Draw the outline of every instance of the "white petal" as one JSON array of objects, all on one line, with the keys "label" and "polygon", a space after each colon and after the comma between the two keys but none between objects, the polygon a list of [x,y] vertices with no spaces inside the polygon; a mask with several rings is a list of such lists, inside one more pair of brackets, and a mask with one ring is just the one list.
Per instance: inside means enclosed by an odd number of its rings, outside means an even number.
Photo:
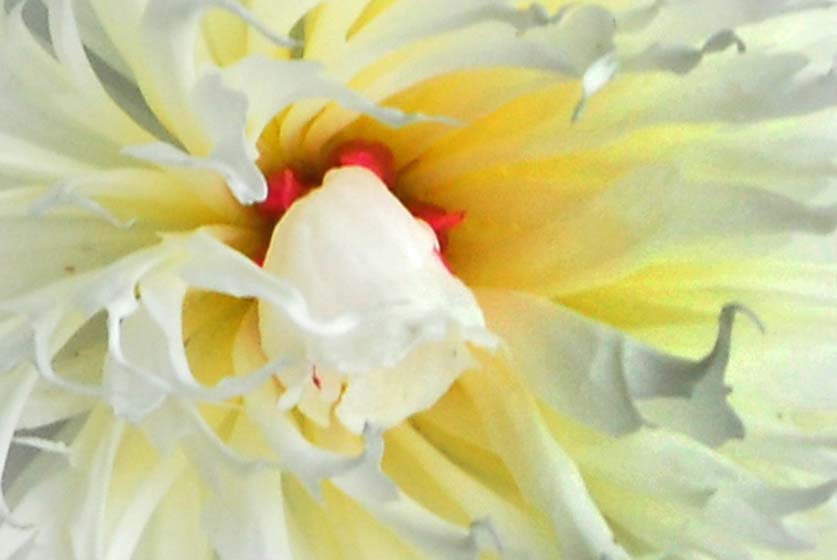
[{"label": "white petal", "polygon": [[[286,518],[286,505],[282,489],[283,479],[289,475],[278,470],[261,470],[245,474],[235,470],[230,470],[225,463],[201,461],[199,468],[210,488],[211,494],[203,511],[202,518],[212,544],[222,559],[260,560],[270,558],[292,558],[291,545]],[[248,418],[240,417],[228,437],[229,444],[249,454],[260,454],[268,449],[254,424],[250,423]]]},{"label": "white petal", "polygon": [[[728,439],[743,436],[743,425],[726,401],[729,390],[724,384],[724,373],[728,362],[732,321],[737,308],[728,306],[721,314],[718,336],[715,346],[702,360],[694,361],[664,354],[634,340],[615,329],[595,323],[546,300],[518,293],[480,291],[479,296],[491,327],[510,347],[512,358],[536,395],[560,411],[584,423],[613,434],[623,434],[637,429],[645,423],[657,423],[683,432],[712,445],[719,445]],[[665,406],[650,410],[646,401],[665,398]]]},{"label": "white petal", "polygon": [[[103,129],[105,123],[113,119],[115,125],[121,118],[112,116],[114,109],[87,87],[74,84],[65,69],[31,35],[22,19],[20,3],[2,24],[3,31],[0,52],[4,71],[1,77],[4,111],[0,118],[0,130],[13,137],[17,146],[31,144],[33,154],[41,154],[52,151],[60,155],[56,168],[51,168],[49,158],[41,160],[42,174],[54,173],[63,168],[87,166],[105,168],[125,162],[118,154],[119,148],[115,141],[137,142],[149,136],[123,126]],[[21,164],[35,168],[22,152],[12,159],[22,159]]]},{"label": "white petal", "polygon": [[[834,493],[837,483],[831,482],[805,487],[783,487],[769,484],[727,458],[686,440],[663,432],[642,431],[627,437],[599,444],[580,454],[579,465],[599,490],[603,512],[621,523],[635,511],[632,506],[624,508],[616,495],[607,495],[610,487],[635,497],[638,508],[653,511],[654,505],[669,512],[671,522],[660,523],[646,533],[637,527],[647,520],[630,521],[628,529],[639,536],[655,534],[653,538],[661,546],[674,542],[686,547],[709,550],[715,545],[710,543],[713,536],[724,542],[743,544],[747,542],[779,550],[804,550],[810,546],[807,535],[786,518],[793,513],[814,508],[826,502]],[[684,532],[678,519],[691,519],[691,529]]]},{"label": "white petal", "polygon": [[591,97],[605,86],[613,77],[618,69],[619,65],[618,60],[615,53],[611,52],[596,60],[584,73],[582,81],[583,94],[573,113],[572,120],[575,121],[580,118],[588,100]]},{"label": "white petal", "polygon": [[734,44],[740,53],[744,52],[746,47],[739,37],[729,30],[723,30],[709,37],[700,49],[682,45],[667,45],[653,44],[640,54],[631,57],[623,63],[626,71],[635,71],[664,70],[680,74],[684,74],[692,70],[698,65],[706,54],[722,51]]},{"label": "white petal", "polygon": [[734,28],[749,23],[757,22],[772,18],[781,21],[781,17],[794,11],[812,10],[816,14],[819,8],[828,8],[830,4],[821,0],[676,0],[663,2],[655,19],[643,30],[642,37],[646,39],[653,38],[670,41],[693,42],[724,28]]}]

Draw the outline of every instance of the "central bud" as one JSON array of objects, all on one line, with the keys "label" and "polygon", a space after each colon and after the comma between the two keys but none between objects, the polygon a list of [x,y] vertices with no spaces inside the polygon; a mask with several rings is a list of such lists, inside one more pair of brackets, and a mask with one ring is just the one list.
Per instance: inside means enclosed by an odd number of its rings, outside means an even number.
[{"label": "central bud", "polygon": [[349,327],[339,333],[302,330],[281,310],[262,300],[259,311],[262,347],[271,359],[288,358],[295,366],[276,375],[284,388],[282,404],[298,408],[313,420],[328,421],[332,411],[344,426],[358,434],[366,424],[390,428],[408,416],[433,404],[471,363],[469,344],[492,345],[477,301],[465,285],[446,270],[439,258],[440,245],[436,231],[443,231],[451,225],[423,208],[431,222],[416,218],[375,172],[355,165],[329,170],[320,187],[312,190],[289,206],[275,226],[263,269],[290,285],[299,293],[313,320],[326,323],[344,319]]}]

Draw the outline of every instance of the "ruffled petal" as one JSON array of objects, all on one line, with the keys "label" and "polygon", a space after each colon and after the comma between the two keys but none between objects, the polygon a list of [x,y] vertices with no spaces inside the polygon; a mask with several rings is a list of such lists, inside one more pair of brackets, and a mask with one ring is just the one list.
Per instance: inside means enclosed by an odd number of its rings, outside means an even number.
[{"label": "ruffled petal", "polygon": [[719,330],[714,348],[701,360],[694,361],[663,354],[609,327],[599,325],[547,301],[523,294],[480,291],[479,296],[490,325],[507,343],[511,358],[528,384],[539,397],[564,414],[593,427],[615,435],[631,432],[643,425],[662,425],[685,433],[710,445],[719,445],[729,439],[743,437],[745,428],[727,401],[728,388],[725,384],[724,375],[729,360],[732,323],[735,313],[743,310],[729,306],[721,313]]},{"label": "ruffled petal", "polygon": [[[693,549],[724,557],[747,557],[746,544],[779,550],[806,550],[812,546],[809,533],[788,517],[793,513],[814,508],[827,502],[837,487],[834,482],[784,487],[766,482],[727,458],[685,440],[660,432],[643,431],[629,437],[595,446],[580,455],[578,459],[605,514],[620,526],[660,549]],[[650,524],[647,519],[654,509],[667,512],[665,522]],[[666,465],[666,469],[658,469],[661,462]]]}]

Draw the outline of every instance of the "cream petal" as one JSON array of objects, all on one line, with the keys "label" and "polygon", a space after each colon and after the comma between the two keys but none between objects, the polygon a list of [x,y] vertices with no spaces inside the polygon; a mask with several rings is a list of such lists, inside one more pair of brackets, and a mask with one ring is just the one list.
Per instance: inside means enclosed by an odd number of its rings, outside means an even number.
[{"label": "cream petal", "polygon": [[795,11],[811,11],[815,16],[830,6],[828,2],[817,0],[728,0],[707,0],[687,1],[677,0],[662,2],[656,16],[643,30],[639,38],[646,40],[652,38],[660,40],[694,42],[723,28],[733,28],[772,19],[778,20]]},{"label": "cream petal", "polygon": [[485,360],[481,370],[466,374],[460,381],[475,404],[493,447],[502,458],[527,500],[548,515],[558,539],[562,556],[583,560],[597,560],[602,558],[629,559],[627,553],[615,542],[611,529],[590,496],[580,473],[568,454],[553,438],[541,415],[533,396],[505,369],[509,365]]},{"label": "cream petal", "polygon": [[[728,388],[725,384],[724,375],[729,358],[732,323],[735,313],[742,310],[730,305],[721,313],[716,345],[703,359],[695,361],[664,354],[634,340],[614,329],[593,322],[543,299],[518,293],[478,291],[490,327],[507,343],[513,361],[536,395],[560,412],[588,425],[615,435],[631,432],[646,424],[666,426],[712,445],[718,445],[731,438],[741,438],[744,433],[743,424],[727,402]],[[653,407],[654,399],[664,399],[665,407]]]},{"label": "cream petal", "polygon": [[[124,425],[121,421],[108,418],[106,413],[98,411],[93,413],[103,416],[99,429],[92,428],[83,432],[73,443],[73,452],[71,461],[84,473],[82,483],[75,488],[78,493],[77,503],[73,506],[68,528],[74,554],[82,558],[97,558],[103,555],[106,544],[106,514],[110,483],[112,479],[116,454],[124,433]],[[97,424],[96,418],[90,424]]]},{"label": "cream petal", "polygon": [[655,43],[640,53],[630,57],[623,64],[625,71],[645,71],[662,70],[682,74],[688,73],[699,65],[705,55],[716,52],[721,52],[731,45],[735,45],[739,53],[743,53],[747,49],[744,43],[732,30],[722,30],[709,37],[700,48],[694,48],[682,45],[662,45]]},{"label": "cream petal", "polygon": [[468,522],[479,519],[487,519],[496,532],[501,553],[507,558],[553,558],[557,553],[552,542],[545,535],[549,530],[540,526],[531,513],[512,501],[506,499],[488,484],[482,483],[428,440],[415,428],[407,424],[403,424],[388,433],[384,466],[404,490],[426,504],[434,511],[444,513],[446,518],[461,518],[461,522]]},{"label": "cream petal", "polygon": [[[208,74],[197,80],[189,92],[188,104],[205,133],[205,144],[200,148],[190,147],[193,155],[168,143],[155,143],[129,147],[123,150],[125,154],[160,165],[213,170],[225,178],[232,192],[243,202],[248,204],[265,199],[267,192],[265,179],[254,163],[257,155],[253,142],[248,140],[244,134],[247,108],[247,102],[244,96],[223,86],[218,74]],[[219,105],[228,109],[222,112],[217,111]]]},{"label": "cream petal", "polygon": [[[622,508],[622,500],[609,493],[614,488],[633,496],[642,507],[670,511],[672,518],[691,519],[691,530],[683,532],[679,522],[659,524],[653,537],[631,521],[629,529],[646,538],[653,538],[660,547],[673,544],[687,549],[712,550],[711,538],[717,538],[720,543],[752,544],[778,550],[805,550],[811,546],[807,533],[787,517],[794,513],[814,508],[825,503],[833,496],[837,483],[833,481],[816,485],[785,487],[766,482],[732,461],[694,443],[664,432],[644,430],[630,436],[591,447],[578,457],[579,464],[590,480],[595,495],[599,498],[604,513],[621,524],[633,508]],[[660,470],[660,464],[666,464],[666,469]]]},{"label": "cream petal", "polygon": [[[277,406],[277,395],[269,387],[262,387],[245,395],[245,409],[250,420],[260,428],[269,447],[274,451],[286,470],[294,474],[313,495],[319,495],[322,483],[326,479],[357,467],[365,461],[365,453],[355,456],[342,456],[315,446],[303,436],[291,412],[284,410]],[[258,318],[252,311],[244,319],[236,339],[233,354],[236,371],[241,374],[261,367],[268,359],[262,351],[258,326]]]},{"label": "cream petal", "polygon": [[133,74],[125,60],[111,40],[104,26],[104,22],[97,14],[93,5],[96,0],[76,0],[73,5],[75,13],[77,25],[84,44],[88,48],[111,69],[123,77],[133,81]]},{"label": "cream petal", "polygon": [[[376,558],[397,558],[407,560],[418,560],[426,558],[419,550],[376,519],[350,498],[332,486],[327,484],[324,493],[323,508],[320,513],[321,519],[317,526],[312,527],[316,535],[323,523],[327,522],[338,548],[345,554],[347,550],[361,558],[372,560]],[[305,552],[299,555],[305,559]],[[319,556],[326,558],[331,556]]]},{"label": "cream petal", "polygon": [[461,341],[454,340],[427,344],[410,352],[403,360],[393,367],[374,370],[351,380],[335,409],[336,416],[348,430],[358,433],[368,424],[384,428],[396,426],[407,416],[430,407],[449,389],[460,373],[469,369],[475,363],[468,351],[462,348]]},{"label": "cream petal", "polygon": [[[330,74],[346,84],[357,80],[357,87],[373,101],[379,101],[425,79],[464,68],[514,66],[541,68],[568,74],[582,73],[584,68],[576,68],[574,56],[600,43],[601,33],[588,32],[597,25],[584,15],[589,11],[602,15],[603,10],[591,8],[566,24],[559,15],[545,15],[535,7],[522,10],[505,1],[468,0],[451,7],[435,0],[420,5],[399,1],[380,11],[347,40],[329,43],[327,47],[304,55],[323,61]],[[303,128],[325,108],[325,102],[296,104],[282,121],[281,146],[290,153],[304,140],[307,155],[311,155],[331,132],[338,130],[357,115],[350,112],[335,113],[327,108],[324,117],[315,119],[321,127],[310,140],[305,139]],[[520,34],[525,30],[554,27],[561,24],[559,31]],[[398,54],[401,64],[393,66],[386,55]],[[411,72],[395,71],[409,65]],[[598,17],[598,23],[606,21],[606,17]],[[375,68],[380,61],[382,69]]]},{"label": "cream petal", "polygon": [[[197,476],[182,476],[175,483],[160,503],[144,532],[143,537],[132,560],[158,560],[162,558],[188,558],[198,560],[212,560],[216,556],[210,544],[204,523],[198,514],[205,503],[205,488]],[[192,512],[192,515],[184,515],[184,512]]]},{"label": "cream petal", "polygon": [[174,484],[178,476],[182,474],[182,459],[175,457],[166,461],[162,461],[149,472],[135,492],[110,531],[108,539],[109,543],[103,558],[107,560],[134,560],[140,542],[142,541],[150,520],[162,503]]},{"label": "cream petal", "polygon": [[[121,327],[121,348],[124,360],[109,358],[105,362],[103,374],[103,387],[116,415],[136,423],[161,406],[168,393],[166,383],[162,379],[175,379],[176,375],[165,353],[169,340],[162,334],[144,309],[123,320]],[[144,375],[138,374],[138,370],[144,370],[150,373]]]},{"label": "cream petal", "polygon": [[[96,405],[96,400],[89,397],[82,396],[62,390],[40,379],[28,399],[19,423],[19,429],[34,429],[58,423],[87,412]],[[68,378],[85,383],[92,383],[100,378],[104,357],[107,351],[103,321],[95,321],[71,338],[59,354],[55,358],[55,368]]]},{"label": "cream petal", "polygon": [[292,558],[289,539],[285,531],[284,500],[281,491],[281,477],[278,473],[265,474],[251,476],[243,480],[237,476],[229,476],[221,481],[223,492],[215,496],[204,512],[204,520],[214,546],[221,559],[261,560],[267,558]]},{"label": "cream petal", "polygon": [[448,523],[420,505],[396,487],[384,489],[377,480],[382,449],[382,445],[380,450],[373,450],[369,458],[374,462],[363,468],[359,468],[336,477],[331,481],[334,485],[361,505],[377,518],[379,522],[384,523],[403,538],[435,557],[468,560],[477,559],[482,551],[495,550],[499,549],[500,544],[490,523],[483,521],[476,521],[467,529]]},{"label": "cream petal", "polygon": [[134,70],[138,71],[139,85],[155,113],[166,126],[191,153],[204,157],[211,149],[212,122],[209,131],[203,120],[212,116],[193,107],[193,90],[204,75],[196,67],[192,55],[197,38],[201,15],[210,8],[219,8],[233,13],[271,35],[271,39],[282,45],[291,44],[261,26],[241,5],[230,0],[149,0],[143,11],[138,39],[142,65]]},{"label": "cream petal", "polygon": [[674,352],[690,352],[709,337],[716,309],[726,301],[738,301],[757,312],[765,325],[765,335],[746,328],[738,333],[741,350],[733,353],[729,381],[736,389],[735,406],[748,406],[750,401],[763,402],[770,401],[774,414],[781,411],[782,407],[814,410],[831,408],[837,400],[837,396],[828,381],[835,327],[830,310],[836,299],[827,288],[836,271],[829,260],[828,245],[817,243],[822,255],[805,255],[798,247],[759,259],[743,261],[707,260],[656,265],[644,268],[618,282],[565,300],[565,304]]},{"label": "cream petal", "polygon": [[[719,183],[695,183],[680,177],[670,169],[646,169],[595,195],[566,209],[546,225],[536,225],[500,239],[482,231],[471,230],[482,239],[468,236],[467,224],[451,248],[451,256],[462,276],[472,284],[513,286],[558,295],[591,288],[600,283],[609,283],[635,269],[653,262],[669,262],[681,259],[687,246],[690,260],[751,257],[769,253],[790,240],[793,234],[829,234],[837,225],[837,209],[832,205],[811,205],[765,189]],[[487,243],[495,254],[495,259],[468,258],[485,252]]]},{"label": "cream petal", "polygon": [[[319,66],[301,61],[285,61],[254,57],[250,57],[220,73],[208,72],[196,80],[190,92],[190,106],[205,131],[208,143],[205,149],[193,150],[191,154],[171,144],[157,143],[127,147],[123,153],[165,166],[210,169],[225,177],[232,192],[241,203],[250,204],[263,200],[268,195],[265,179],[255,162],[258,156],[256,142],[263,129],[276,114],[295,100],[310,98],[330,98],[351,109],[366,113],[393,126],[405,126],[416,122],[446,119],[417,114],[406,114],[395,109],[380,107],[349,89],[338,84],[321,73]],[[222,112],[217,111],[219,105],[228,109]]]},{"label": "cream petal", "polygon": [[[27,399],[33,388],[36,378],[28,368],[19,368],[13,371],[4,373],[0,378],[0,409],[2,413],[0,417],[0,474],[5,486],[6,478],[6,464],[9,457],[9,450]],[[0,525],[9,524],[17,528],[23,528],[24,524],[13,517],[0,488]]]},{"label": "cream petal", "polygon": [[21,557],[29,559],[42,560],[53,558],[60,560],[71,560],[74,555],[63,525],[58,526],[68,514],[73,498],[71,489],[73,485],[81,483],[80,476],[66,468],[61,474],[49,476],[32,487],[16,508],[19,513],[40,520],[38,532],[17,530],[8,525],[0,526],[0,558],[14,560]]},{"label": "cream petal", "polygon": [[[33,145],[32,152],[35,156],[52,150],[62,156],[55,161],[64,168],[68,159],[73,160],[74,165],[107,168],[126,162],[119,156],[116,138],[129,142],[135,142],[147,137],[136,130],[118,126],[101,131],[102,123],[113,120],[115,124],[126,121],[117,115],[118,111],[109,105],[104,97],[86,84],[74,84],[67,69],[54,59],[31,34],[23,21],[20,3],[2,23],[2,45],[0,55],[5,70],[2,76],[4,113],[0,116],[0,129],[13,136],[17,145]],[[19,158],[24,166],[31,158],[22,153]],[[41,166],[49,171],[49,159],[45,158]]]},{"label": "cream petal", "polygon": [[[404,538],[433,553],[448,558],[472,558],[482,546],[492,546],[495,537],[486,534],[487,528],[479,524],[470,532],[446,523],[405,496],[379,469],[383,445],[380,436],[366,432],[366,448],[360,456],[340,456],[316,447],[304,438],[283,411],[277,409],[264,393],[260,397],[249,396],[248,413],[260,427],[285,468],[300,478],[314,495],[319,495],[321,482],[326,477],[331,477],[332,483]],[[300,503],[292,498],[290,503]],[[296,511],[292,504],[291,511]]]},{"label": "cream petal", "polygon": [[[278,409],[275,400],[270,400],[268,395],[255,392],[248,395],[247,410],[250,417],[262,430],[266,439],[286,469],[297,476],[313,495],[318,495],[323,481],[344,472],[359,468],[367,459],[366,451],[358,456],[343,456],[324,450],[313,445],[301,434],[290,413]],[[382,480],[381,485],[387,484]]]},{"label": "cream petal", "polygon": [[150,140],[150,136],[113,103],[96,75],[84,50],[71,0],[60,0],[48,3],[51,46],[63,68],[80,90],[88,93],[89,101],[95,103],[95,114],[87,113],[83,105],[76,106],[80,113],[76,118],[83,119],[86,125],[96,130],[104,136],[122,144],[146,142]]},{"label": "cream petal", "polygon": [[[445,21],[441,26],[436,12],[424,13],[431,5],[398,4],[373,20],[346,44],[345,49],[335,49],[323,58],[331,73],[356,86],[373,101],[382,100],[426,79],[466,68],[514,66],[551,71],[554,81],[571,76],[584,76],[585,88],[584,97],[575,109],[578,117],[587,99],[607,83],[616,71],[616,58],[612,53],[613,18],[607,11],[597,6],[581,6],[576,9],[562,9],[550,17],[534,4],[527,10],[519,10],[505,2],[463,2],[453,14],[449,7],[439,12],[445,14]],[[357,115],[327,109],[304,139],[307,155],[313,154],[328,138]],[[297,114],[305,110],[309,116],[316,114],[320,106],[295,107],[283,124],[283,146],[288,148],[300,139],[293,133],[298,124],[306,121]],[[396,34],[399,23],[393,20],[400,13],[410,24],[408,29]],[[400,65],[393,65],[384,55],[389,48],[398,53]],[[387,25],[385,36],[375,32],[382,28],[385,21]],[[410,39],[422,42],[405,48]],[[409,65],[410,73],[396,70]],[[436,33],[428,38],[424,37],[431,29]]]}]

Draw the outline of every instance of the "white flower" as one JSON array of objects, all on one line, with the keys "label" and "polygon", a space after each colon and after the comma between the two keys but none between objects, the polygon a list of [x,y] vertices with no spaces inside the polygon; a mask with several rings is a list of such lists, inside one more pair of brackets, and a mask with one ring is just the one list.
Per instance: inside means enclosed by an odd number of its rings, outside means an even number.
[{"label": "white flower", "polygon": [[837,473],[834,242],[837,7],[820,0],[686,0],[516,3],[503,0],[247,0],[27,0],[0,10],[0,468],[0,558],[45,560],[382,558],[711,559],[830,558],[837,530]]}]

